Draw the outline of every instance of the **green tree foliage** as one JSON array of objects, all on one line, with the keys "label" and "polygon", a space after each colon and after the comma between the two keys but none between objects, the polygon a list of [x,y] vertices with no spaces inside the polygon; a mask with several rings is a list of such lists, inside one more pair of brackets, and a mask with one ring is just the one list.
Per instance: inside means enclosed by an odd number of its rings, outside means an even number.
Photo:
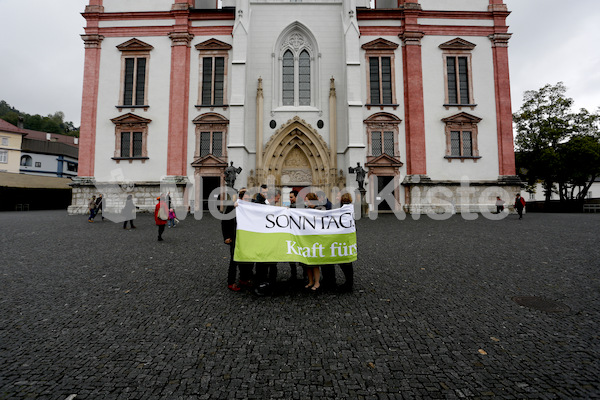
[{"label": "green tree foliage", "polygon": [[550,201],[550,196],[557,183],[561,201],[583,200],[595,178],[600,176],[600,113],[591,113],[583,108],[577,113],[572,112],[573,99],[566,97],[566,87],[560,82],[555,85],[547,85],[536,91],[525,91],[524,102],[520,110],[513,115],[517,133],[515,142],[518,150],[516,160],[519,174],[530,186],[541,180],[545,191],[546,201]]},{"label": "green tree foliage", "polygon": [[64,119],[64,113],[59,111],[44,117],[38,114],[32,115],[22,112],[12,107],[6,101],[2,100],[0,102],[0,118],[16,126],[18,125],[20,116],[23,120],[23,128],[50,133],[64,134],[72,136],[79,137],[79,128],[76,128],[71,121],[65,122]]}]

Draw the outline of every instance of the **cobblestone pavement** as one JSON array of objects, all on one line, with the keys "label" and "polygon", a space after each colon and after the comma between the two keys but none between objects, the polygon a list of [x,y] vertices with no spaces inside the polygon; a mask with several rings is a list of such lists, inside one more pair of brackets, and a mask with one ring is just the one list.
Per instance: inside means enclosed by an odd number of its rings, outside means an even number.
[{"label": "cobblestone pavement", "polygon": [[[118,399],[413,399],[448,398],[567,399],[600,397],[599,311],[600,215],[527,214],[521,222],[513,215],[497,222],[481,218],[469,222],[458,216],[442,222],[425,217],[399,221],[392,215],[358,221],[359,261],[355,263],[355,290],[351,293],[306,294],[288,284],[289,266],[280,263],[276,295],[260,298],[248,292],[233,293],[226,288],[227,247],[222,242],[219,222],[209,216],[197,221],[190,216],[177,227],[165,230],[165,242],[156,242],[156,228],[150,215],[138,215],[136,230],[127,231],[109,221],[88,224],[85,216],[68,216],[62,211],[0,214],[0,399]],[[571,311],[550,313],[517,305],[514,296],[538,296],[565,304]],[[344,276],[337,270],[339,284]]]}]

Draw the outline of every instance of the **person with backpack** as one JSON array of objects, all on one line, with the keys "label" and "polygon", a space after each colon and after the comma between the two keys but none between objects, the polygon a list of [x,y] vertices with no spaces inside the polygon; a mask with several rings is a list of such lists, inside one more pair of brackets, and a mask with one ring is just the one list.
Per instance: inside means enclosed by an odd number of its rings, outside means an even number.
[{"label": "person with backpack", "polygon": [[155,222],[158,227],[158,241],[163,241],[162,235],[164,232],[166,224],[167,224],[168,216],[167,204],[164,196],[157,197],[158,202],[155,208],[154,216],[155,218]]},{"label": "person with backpack", "polygon": [[519,215],[519,220],[521,220],[523,215],[523,210],[525,206],[526,203],[519,193],[516,194],[515,204],[514,206],[517,211]]}]

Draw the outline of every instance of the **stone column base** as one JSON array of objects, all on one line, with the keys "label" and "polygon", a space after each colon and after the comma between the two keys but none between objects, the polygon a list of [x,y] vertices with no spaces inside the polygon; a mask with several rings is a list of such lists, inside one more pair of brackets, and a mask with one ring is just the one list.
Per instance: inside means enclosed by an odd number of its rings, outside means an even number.
[{"label": "stone column base", "polygon": [[425,176],[407,176],[402,184],[406,187],[407,191],[406,203],[403,208],[406,213],[415,214],[471,213],[496,212],[496,196],[500,197],[505,203],[505,209],[512,211],[512,205],[515,195],[521,191],[522,183],[518,177],[500,177],[495,181],[434,181]]}]

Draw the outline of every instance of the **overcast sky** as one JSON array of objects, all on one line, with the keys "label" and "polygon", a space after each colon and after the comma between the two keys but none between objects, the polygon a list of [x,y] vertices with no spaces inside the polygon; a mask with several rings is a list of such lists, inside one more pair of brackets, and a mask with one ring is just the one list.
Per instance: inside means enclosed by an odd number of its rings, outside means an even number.
[{"label": "overcast sky", "polygon": [[[79,35],[83,33],[84,20],[81,14],[88,0],[0,0],[0,100],[4,100],[25,113],[46,115],[63,110],[66,119],[79,127],[80,121],[84,47]],[[513,112],[520,108],[524,90],[536,90],[548,83],[553,84],[563,80],[568,89],[567,95],[575,100],[575,107],[595,111],[600,105],[600,0],[576,0],[569,2],[562,0],[505,0],[512,13],[508,18],[509,30],[513,35],[509,43]]]}]

